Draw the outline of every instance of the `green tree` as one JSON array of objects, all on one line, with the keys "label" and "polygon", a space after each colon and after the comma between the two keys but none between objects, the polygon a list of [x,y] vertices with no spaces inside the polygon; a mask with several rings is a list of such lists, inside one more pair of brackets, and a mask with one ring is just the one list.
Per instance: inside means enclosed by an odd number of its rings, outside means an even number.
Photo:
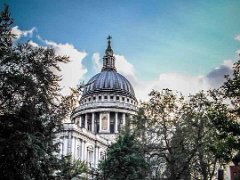
[{"label": "green tree", "polygon": [[59,94],[60,89],[58,83],[61,78],[54,73],[60,70],[58,64],[68,62],[68,57],[56,56],[53,49],[49,48],[33,47],[28,44],[13,45],[12,40],[14,36],[11,32],[12,21],[7,5],[1,13],[0,20],[0,175],[2,179],[49,179],[54,171],[54,167],[57,162],[56,153],[58,149],[58,144],[54,143],[54,135],[58,130],[59,125],[62,119],[64,119],[69,112],[69,108],[65,102],[66,98],[62,98]]},{"label": "green tree", "polygon": [[234,139],[234,143],[233,144],[235,147],[235,152],[236,156],[234,158],[234,162],[239,164],[240,160],[240,150],[239,152],[240,146],[240,125],[239,121],[240,113],[240,60],[238,60],[238,61],[234,63],[233,70],[233,74],[231,75],[226,75],[226,80],[223,85],[218,91],[222,94],[225,99],[225,100],[230,101],[231,105],[230,107],[230,111],[229,111],[233,117],[234,120],[226,124],[225,120],[218,119],[218,126],[225,135],[231,135],[232,139]]},{"label": "green tree", "polygon": [[71,180],[71,179],[80,175],[88,172],[88,168],[86,164],[85,163],[80,161],[81,160],[73,160],[71,156],[66,156],[62,158],[59,163],[59,168],[57,173],[56,174],[58,178],[57,179]]},{"label": "green tree", "polygon": [[240,114],[240,78],[240,60],[238,60],[238,61],[234,63],[233,72],[234,73],[230,76],[231,75],[226,75],[226,80],[221,88],[222,91],[225,97],[226,98],[230,99],[231,102],[233,106],[232,113],[235,113],[239,118]]},{"label": "green tree", "polygon": [[107,150],[105,160],[101,161],[100,166],[100,171],[104,179],[115,180],[140,180],[145,178],[146,174],[145,172],[148,167],[148,165],[146,162],[143,154],[140,147],[139,148],[139,143],[136,139],[134,135],[129,132],[125,132],[118,137],[115,143],[112,144]]},{"label": "green tree", "polygon": [[183,179],[188,177],[189,168],[189,164],[193,157],[196,151],[197,143],[196,143],[191,146],[186,145],[190,142],[194,140],[198,143],[199,136],[196,134],[190,134],[190,129],[188,128],[190,124],[191,119],[183,118],[183,110],[185,107],[185,101],[184,97],[180,94],[176,96],[171,90],[167,89],[161,92],[153,91],[150,94],[151,98],[150,98],[149,102],[143,104],[144,113],[147,118],[147,121],[145,121],[145,152],[151,167],[151,171],[149,177],[157,179],[161,178],[170,179]]},{"label": "green tree", "polygon": [[234,147],[238,141],[238,137],[234,137],[232,133],[226,133],[222,131],[224,123],[226,127],[234,127],[233,119],[228,110],[228,105],[223,103],[223,99],[217,98],[219,95],[214,92],[208,94],[203,92],[187,97],[185,97],[180,94],[175,94],[170,90],[166,89],[161,92],[153,91],[150,94],[151,97],[149,101],[143,104],[141,109],[133,122],[136,128],[135,132],[141,136],[140,140],[146,156],[150,165],[150,177],[158,179],[160,178],[171,179],[203,179],[205,180],[214,178],[217,169],[219,165],[230,161],[234,150]]}]

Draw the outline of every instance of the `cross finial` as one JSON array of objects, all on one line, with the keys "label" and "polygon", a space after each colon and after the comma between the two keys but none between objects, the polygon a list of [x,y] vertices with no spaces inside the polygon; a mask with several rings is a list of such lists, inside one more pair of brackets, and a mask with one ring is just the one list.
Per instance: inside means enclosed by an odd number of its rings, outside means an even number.
[{"label": "cross finial", "polygon": [[110,35],[107,37],[108,43],[108,48],[106,49],[111,49],[111,41],[112,37]]},{"label": "cross finial", "polygon": [[108,37],[107,37],[108,42],[109,41],[113,38],[109,35]]}]

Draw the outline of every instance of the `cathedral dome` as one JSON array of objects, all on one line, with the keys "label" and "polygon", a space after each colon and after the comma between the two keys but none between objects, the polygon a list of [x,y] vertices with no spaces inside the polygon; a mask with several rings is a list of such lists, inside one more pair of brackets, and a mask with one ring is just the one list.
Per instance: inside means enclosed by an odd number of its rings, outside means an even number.
[{"label": "cathedral dome", "polygon": [[125,77],[113,70],[103,70],[103,71],[97,74],[89,80],[83,91],[82,98],[86,97],[86,96],[101,92],[110,92],[131,97],[131,98],[135,99],[135,94],[132,86],[128,80]]},{"label": "cathedral dome", "polygon": [[91,78],[85,86],[83,92],[81,99],[83,99],[87,97],[87,96],[91,96],[95,94],[103,93],[107,93],[116,94],[122,96],[126,96],[136,100],[134,91],[132,86],[128,80],[125,77],[118,73],[115,67],[115,58],[113,54],[113,51],[111,47],[111,38],[109,35],[108,40],[108,46],[105,52],[105,54],[103,58],[103,64],[102,71]]}]

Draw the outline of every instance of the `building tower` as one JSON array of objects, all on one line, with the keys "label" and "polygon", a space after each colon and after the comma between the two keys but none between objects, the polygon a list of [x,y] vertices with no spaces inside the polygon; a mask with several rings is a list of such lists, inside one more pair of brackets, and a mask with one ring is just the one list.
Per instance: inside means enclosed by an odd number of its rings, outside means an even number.
[{"label": "building tower", "polygon": [[79,107],[73,110],[71,117],[71,124],[64,124],[64,129],[60,135],[62,140],[61,153],[63,155],[71,154],[73,158],[88,162],[92,167],[96,167],[98,162],[108,146],[117,136],[120,130],[124,128],[130,118],[130,116],[135,114],[137,109],[137,100],[132,86],[126,78],[117,72],[115,65],[115,59],[111,45],[111,37],[107,37],[108,45],[103,58],[103,64],[101,72],[92,77],[85,86],[79,103]]}]

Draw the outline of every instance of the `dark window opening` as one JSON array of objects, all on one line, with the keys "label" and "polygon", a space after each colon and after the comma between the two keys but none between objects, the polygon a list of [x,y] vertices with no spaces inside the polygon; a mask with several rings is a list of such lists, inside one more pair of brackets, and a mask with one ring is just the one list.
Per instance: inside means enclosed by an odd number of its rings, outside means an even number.
[{"label": "dark window opening", "polygon": [[114,132],[115,128],[115,113],[114,112],[110,112],[110,133],[114,133],[115,131]]},{"label": "dark window opening", "polygon": [[114,124],[115,126],[114,122],[110,122],[110,133],[114,133]]},{"label": "dark window opening", "polygon": [[84,128],[85,126],[85,116],[82,116],[81,127]]},{"label": "dark window opening", "polygon": [[119,100],[119,96],[118,97],[117,95],[116,100]]},{"label": "dark window opening", "polygon": [[114,97],[112,96],[110,96],[110,98],[112,101]]},{"label": "dark window opening", "polygon": [[90,118],[87,120],[87,128],[90,132],[92,129],[92,122]]},{"label": "dark window opening", "polygon": [[108,97],[106,96],[104,96],[104,99],[108,99]]}]

